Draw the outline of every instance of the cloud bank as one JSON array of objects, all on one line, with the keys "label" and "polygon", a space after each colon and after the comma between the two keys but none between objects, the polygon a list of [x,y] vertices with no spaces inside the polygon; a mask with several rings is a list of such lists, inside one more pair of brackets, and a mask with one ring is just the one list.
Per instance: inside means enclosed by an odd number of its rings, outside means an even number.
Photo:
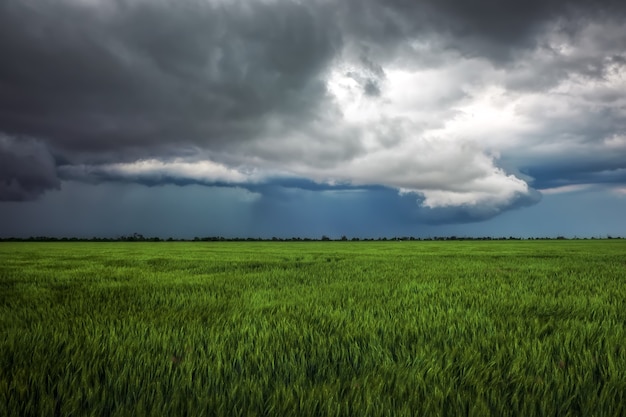
[{"label": "cloud bank", "polygon": [[269,195],[272,187],[328,190],[382,187],[414,200],[416,217],[429,222],[476,221],[540,201],[541,192],[566,192],[600,184],[622,190],[626,181],[626,31],[623,27],[626,6],[611,0],[593,2],[556,0],[501,4],[488,1],[313,1],[127,0],[8,0],[0,6],[0,200],[30,200],[69,181],[100,182],[134,182],[147,185],[188,184],[242,188]]}]

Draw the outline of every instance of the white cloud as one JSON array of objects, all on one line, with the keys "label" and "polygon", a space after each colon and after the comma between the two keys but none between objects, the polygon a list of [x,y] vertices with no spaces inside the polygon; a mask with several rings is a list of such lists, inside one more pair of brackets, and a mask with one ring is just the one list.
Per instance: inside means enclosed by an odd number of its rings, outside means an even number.
[{"label": "white cloud", "polygon": [[[296,174],[324,182],[347,182],[355,185],[378,184],[421,195],[425,198],[423,204],[428,207],[496,205],[505,207],[520,196],[529,193],[528,185],[522,180],[507,173],[496,165],[497,145],[501,143],[492,137],[496,134],[500,138],[505,130],[512,127],[512,121],[518,122],[510,105],[502,108],[500,93],[487,85],[482,89],[474,84],[471,89],[460,68],[466,63],[476,78],[484,79],[488,66],[483,62],[469,59],[468,62],[438,69],[409,68],[390,65],[382,68],[385,76],[379,80],[380,94],[374,97],[367,95],[356,74],[363,74],[369,71],[357,62],[341,63],[329,73],[328,90],[340,112],[338,117],[326,127],[329,131],[345,129],[354,133],[362,151],[340,160],[331,166],[321,166],[314,152],[309,153],[310,159],[291,166],[291,170]],[[310,136],[296,142],[309,144],[313,150],[323,139]],[[286,138],[273,138],[278,142],[283,141],[288,150],[291,142]],[[307,136],[307,130],[304,126],[298,134]],[[468,93],[472,88],[474,96]]]},{"label": "white cloud", "polygon": [[179,158],[169,161],[163,161],[155,159],[140,160],[128,163],[116,163],[96,165],[62,166],[61,171],[66,177],[87,177],[94,175],[117,178],[129,178],[137,180],[159,180],[166,178],[197,181],[209,184],[214,183],[227,183],[234,184],[258,182],[263,179],[257,169],[246,170],[230,168],[225,165],[208,160],[192,161]]}]

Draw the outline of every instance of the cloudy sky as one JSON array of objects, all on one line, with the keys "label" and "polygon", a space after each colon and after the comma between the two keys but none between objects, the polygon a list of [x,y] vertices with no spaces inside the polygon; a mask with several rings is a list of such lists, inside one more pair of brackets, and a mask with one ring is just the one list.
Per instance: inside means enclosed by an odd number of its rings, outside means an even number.
[{"label": "cloudy sky", "polygon": [[522,2],[479,0],[1,0],[0,5],[0,236],[108,236],[131,234],[183,237],[222,235],[227,237],[356,236],[589,236],[626,235],[626,2],[619,0],[530,0]]}]

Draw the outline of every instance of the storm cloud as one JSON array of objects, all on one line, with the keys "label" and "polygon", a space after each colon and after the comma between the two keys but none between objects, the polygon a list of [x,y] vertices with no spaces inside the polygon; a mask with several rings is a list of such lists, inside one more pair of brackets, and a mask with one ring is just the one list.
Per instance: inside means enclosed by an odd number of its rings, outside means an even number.
[{"label": "storm cloud", "polygon": [[0,201],[18,201],[35,199],[49,189],[59,189],[60,181],[57,175],[54,159],[45,146],[41,143],[32,139],[24,138],[15,138],[0,134]]},{"label": "storm cloud", "polygon": [[[91,0],[5,0],[0,5],[0,200],[32,200],[73,180],[87,184],[115,182],[149,185],[200,185],[243,189],[260,196],[256,206],[260,213],[273,206],[271,189],[295,189],[308,192],[389,190],[388,199],[413,202],[410,221],[436,223],[477,222],[541,200],[541,190],[569,192],[572,186],[623,188],[626,179],[626,32],[623,26],[626,10],[622,1],[605,0],[595,2],[555,0],[522,2],[464,1],[351,1]],[[401,210],[389,202],[389,212]]]}]

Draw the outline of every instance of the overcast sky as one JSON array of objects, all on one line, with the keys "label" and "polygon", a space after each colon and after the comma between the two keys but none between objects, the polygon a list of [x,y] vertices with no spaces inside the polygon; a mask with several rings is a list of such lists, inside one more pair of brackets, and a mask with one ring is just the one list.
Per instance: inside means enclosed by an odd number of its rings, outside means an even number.
[{"label": "overcast sky", "polygon": [[589,236],[626,235],[626,2],[619,0],[533,0],[514,2],[486,0],[0,0],[0,236],[108,236],[132,234],[184,237],[221,235],[229,237],[354,236]]}]

